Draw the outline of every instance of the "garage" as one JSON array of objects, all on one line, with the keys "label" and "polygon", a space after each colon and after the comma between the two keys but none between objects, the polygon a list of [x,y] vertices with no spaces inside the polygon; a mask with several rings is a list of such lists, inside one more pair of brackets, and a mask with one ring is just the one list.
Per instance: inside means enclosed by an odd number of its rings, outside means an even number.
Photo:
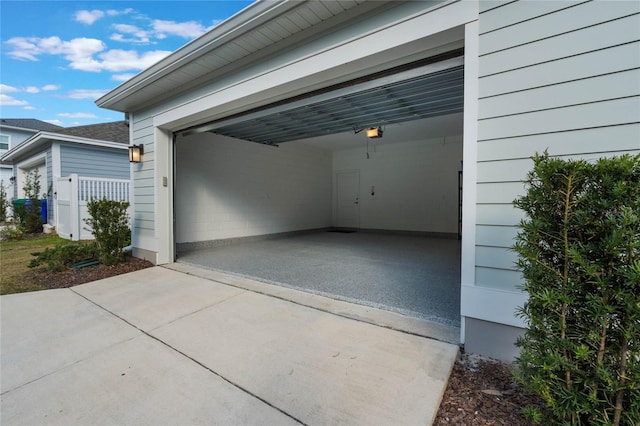
[{"label": "garage", "polygon": [[[456,0],[395,1],[335,0],[329,1],[259,0],[97,100],[98,106],[125,113],[131,124],[131,150],[142,154],[131,167],[134,191],[132,253],[160,265],[187,260],[187,254],[221,249],[208,259],[228,258],[246,268],[235,273],[258,276],[258,269],[298,275],[297,267],[309,271],[308,278],[331,277],[324,282],[341,282],[355,293],[334,296],[399,310],[407,307],[408,315],[441,318],[446,299],[412,292],[409,279],[388,276],[403,260],[419,258],[415,265],[442,264],[443,243],[457,243],[459,289],[440,293],[455,299],[459,291],[460,327],[459,341],[467,350],[511,361],[518,354],[514,343],[528,326],[516,310],[528,301],[511,248],[523,215],[512,201],[523,193],[523,182],[533,154],[547,150],[552,155],[585,158],[637,150],[637,113],[629,84],[637,72],[637,10],[625,4],[613,9],[605,2],[587,2],[568,6],[561,2],[472,2]],[[437,256],[427,250],[415,257],[410,254],[410,237],[436,239]],[[395,293],[424,301],[422,314],[417,306],[389,307]],[[457,71],[465,81],[437,93]],[[264,280],[291,286],[301,285],[259,272]],[[355,282],[359,278],[380,285],[370,292]],[[366,138],[368,128],[382,130],[382,138]],[[306,291],[337,292],[318,283]],[[249,244],[287,243],[256,248],[250,257]],[[376,302],[365,295],[382,292],[387,299]],[[357,239],[366,240],[366,250],[355,245]],[[246,251],[237,256],[231,251],[242,246]],[[334,271],[320,269],[320,265],[335,265]],[[293,238],[310,238],[297,246]],[[405,239],[398,244],[384,238]],[[400,271],[418,270],[406,265]]]},{"label": "garage", "polygon": [[424,324],[425,329],[437,323],[464,342],[464,284],[474,281],[477,144],[478,6],[474,3],[455,1],[412,2],[344,0],[302,2],[285,0],[276,2],[258,1],[96,101],[99,106],[126,112],[131,128],[131,149],[142,154],[131,164],[134,192],[132,254],[160,265],[176,262],[228,273],[307,292],[356,303],[355,309],[382,308],[381,315]]},{"label": "garage", "polygon": [[174,208],[176,260],[390,311],[460,328],[460,272],[461,176],[463,154],[464,54],[458,49],[355,79],[248,111],[175,132]]}]

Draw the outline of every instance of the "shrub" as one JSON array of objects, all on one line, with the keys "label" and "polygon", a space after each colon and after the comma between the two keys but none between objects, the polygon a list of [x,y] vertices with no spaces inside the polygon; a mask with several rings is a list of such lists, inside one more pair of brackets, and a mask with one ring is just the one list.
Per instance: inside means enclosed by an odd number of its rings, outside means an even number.
[{"label": "shrub", "polygon": [[21,226],[25,233],[37,233],[42,231],[43,222],[41,216],[40,187],[40,176],[38,170],[34,169],[25,176],[25,182],[23,188],[24,193],[28,202],[22,203],[14,201],[14,217],[18,218]]},{"label": "shrub", "polygon": [[95,238],[100,254],[100,262],[106,265],[109,265],[124,261],[126,256],[125,252],[121,249],[131,244],[131,232],[129,226],[129,217],[127,210],[129,206],[128,202],[113,201],[105,199],[100,200],[91,200],[87,205],[90,218],[85,220],[87,224],[92,227],[92,232]]},{"label": "shrub", "polygon": [[0,229],[0,241],[11,240],[19,240],[24,237],[24,233],[21,227],[17,226],[13,224],[10,224]]},{"label": "shrub", "polygon": [[567,161],[550,157],[546,154],[534,156],[534,167],[526,179],[527,193],[514,203],[529,216],[522,220],[514,248],[519,256],[518,265],[524,276],[524,288],[529,294],[528,302],[518,311],[529,327],[517,344],[520,348],[518,380],[529,390],[541,396],[549,408],[547,423],[574,425],[640,425],[640,156],[601,159],[594,163],[583,161]]},{"label": "shrub", "polygon": [[7,210],[9,206],[9,201],[7,193],[4,185],[4,181],[0,181],[0,222],[6,222],[7,220]]},{"label": "shrub", "polygon": [[36,267],[45,264],[50,271],[58,272],[70,267],[75,264],[84,261],[98,258],[99,254],[98,248],[95,243],[75,243],[69,244],[59,245],[53,248],[47,248],[42,252],[31,253],[35,258],[31,260],[28,266],[30,268]]}]

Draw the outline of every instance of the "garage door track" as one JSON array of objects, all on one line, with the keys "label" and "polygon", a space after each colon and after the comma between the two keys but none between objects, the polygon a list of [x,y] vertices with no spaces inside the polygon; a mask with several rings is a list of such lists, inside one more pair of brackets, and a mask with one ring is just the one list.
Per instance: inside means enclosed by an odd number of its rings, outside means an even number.
[{"label": "garage door track", "polygon": [[116,424],[258,424],[262,425],[309,424],[430,424],[433,420],[457,352],[457,346],[350,319],[266,295],[160,267],[156,267],[71,288],[1,296],[1,424],[60,424],[71,425]]}]

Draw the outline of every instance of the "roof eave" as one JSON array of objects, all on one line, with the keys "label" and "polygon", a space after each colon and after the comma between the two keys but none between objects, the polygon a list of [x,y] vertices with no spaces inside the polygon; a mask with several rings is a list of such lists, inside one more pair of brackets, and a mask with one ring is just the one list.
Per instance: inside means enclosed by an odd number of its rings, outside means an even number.
[{"label": "roof eave", "polygon": [[39,132],[38,130],[21,127],[14,126],[2,124],[1,126],[0,124],[0,128],[22,131],[31,133],[35,133]]},{"label": "roof eave", "polygon": [[262,25],[277,16],[296,6],[300,2],[295,0],[281,0],[277,2],[265,0],[258,0],[221,23],[207,33],[189,43],[99,98],[95,102],[98,107],[123,112],[129,112],[124,106],[124,101],[149,84],[169,74],[191,60],[213,50]]},{"label": "roof eave", "polygon": [[107,141],[60,134],[48,132],[38,132],[38,133],[14,147],[0,157],[0,161],[7,162],[13,162],[21,156],[51,141],[67,142],[72,143],[109,148],[120,149],[124,150],[128,149],[128,144],[120,142]]}]

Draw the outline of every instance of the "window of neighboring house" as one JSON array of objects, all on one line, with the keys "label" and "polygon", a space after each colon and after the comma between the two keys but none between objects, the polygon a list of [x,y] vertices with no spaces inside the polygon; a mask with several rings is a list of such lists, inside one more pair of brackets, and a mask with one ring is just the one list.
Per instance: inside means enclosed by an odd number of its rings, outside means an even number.
[{"label": "window of neighboring house", "polygon": [[9,136],[5,135],[0,135],[0,150],[8,150],[9,148]]}]

